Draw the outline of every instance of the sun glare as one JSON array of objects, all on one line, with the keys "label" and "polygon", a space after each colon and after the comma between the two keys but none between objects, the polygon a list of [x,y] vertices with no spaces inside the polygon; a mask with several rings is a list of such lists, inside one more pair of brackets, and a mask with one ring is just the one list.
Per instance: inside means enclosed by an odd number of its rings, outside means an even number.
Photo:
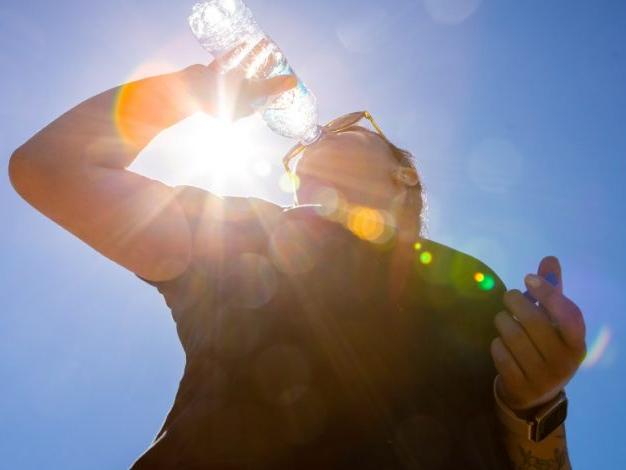
[{"label": "sun glare", "polygon": [[230,182],[240,182],[252,181],[256,178],[269,176],[271,172],[271,165],[259,156],[258,139],[252,137],[254,133],[259,131],[260,123],[253,119],[233,123],[209,117],[202,113],[191,118],[180,130],[178,137],[181,149],[189,159],[188,163],[193,172],[194,179],[199,178],[214,186],[223,186]]},{"label": "sun glare", "polygon": [[145,153],[153,153],[157,155],[145,155],[136,166],[137,171],[148,176],[157,178],[171,185],[184,184],[193,184],[216,192],[225,193],[244,188],[250,189],[250,185],[259,184],[261,180],[272,176],[273,165],[262,155],[270,155],[277,151],[265,147],[263,136],[267,132],[261,119],[248,119],[231,123],[198,113],[178,125],[163,132],[150,144]]},{"label": "sun glare", "polygon": [[[200,112],[174,126],[164,130],[143,149],[142,156],[134,162],[130,169],[172,185],[191,184],[222,193],[247,189],[264,179],[278,178],[270,157],[281,153],[281,148],[274,148],[275,143],[268,141],[268,130],[259,115],[233,122],[229,122]],[[133,70],[119,94],[113,112],[118,132],[127,144],[136,146],[132,116],[136,91],[132,81],[177,70],[181,68],[162,60],[147,60]]]},{"label": "sun glare", "polygon": [[248,133],[237,123],[230,123],[200,114],[190,119],[180,136],[181,142],[193,160],[197,170],[204,171],[210,171],[222,174],[226,176],[233,176],[240,175],[248,171],[251,148],[249,144],[250,139],[246,137]]}]

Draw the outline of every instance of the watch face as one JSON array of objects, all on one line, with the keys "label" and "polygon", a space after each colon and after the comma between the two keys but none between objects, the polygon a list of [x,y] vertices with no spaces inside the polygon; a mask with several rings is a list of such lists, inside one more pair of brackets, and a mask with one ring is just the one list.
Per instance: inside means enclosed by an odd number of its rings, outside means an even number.
[{"label": "watch face", "polygon": [[563,400],[556,405],[550,412],[537,422],[532,440],[537,442],[542,440],[560,426],[565,420],[567,416],[567,400]]}]

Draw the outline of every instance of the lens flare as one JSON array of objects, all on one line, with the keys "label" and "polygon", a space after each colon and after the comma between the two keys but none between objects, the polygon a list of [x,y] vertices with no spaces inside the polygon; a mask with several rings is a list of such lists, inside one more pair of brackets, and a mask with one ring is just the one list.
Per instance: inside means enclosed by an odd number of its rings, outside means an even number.
[{"label": "lens flare", "polygon": [[420,254],[420,262],[423,264],[430,264],[432,261],[433,257],[431,253],[427,251],[425,251]]},{"label": "lens flare", "polygon": [[481,0],[424,0],[424,5],[427,11],[433,20],[438,23],[449,24],[453,25],[462,23],[474,14],[481,4]]},{"label": "lens flare", "polygon": [[141,147],[147,143],[146,137],[154,132],[154,127],[170,127],[168,115],[174,113],[173,108],[195,110],[200,110],[200,105],[195,100],[188,84],[183,81],[178,75],[171,75],[168,79],[161,78],[165,71],[174,71],[176,67],[166,62],[158,61],[146,61],[133,71],[125,84],[120,87],[113,109],[113,116],[117,131],[127,145]]},{"label": "lens flare", "polygon": [[486,291],[493,289],[495,286],[495,280],[493,276],[489,274],[487,274],[480,272],[476,272],[474,275],[474,279],[478,284],[479,289]]},{"label": "lens flare", "polygon": [[419,242],[417,242],[414,244],[414,248],[416,252],[417,251],[421,250],[422,246],[423,245]]},{"label": "lens flare", "polygon": [[348,217],[348,228],[356,235],[362,239],[375,242],[385,233],[385,219],[381,211],[372,208],[361,206],[356,206],[352,208]]},{"label": "lens flare", "polygon": [[586,368],[591,368],[598,364],[604,356],[611,341],[612,336],[612,332],[608,326],[604,325],[601,329],[589,348],[581,367]]},{"label": "lens flare", "polygon": [[316,208],[316,212],[330,220],[344,224],[348,210],[347,209],[347,203],[340,193],[333,189],[328,187],[324,187],[315,193],[315,200],[321,204]]},{"label": "lens flare", "polygon": [[138,147],[142,144],[138,134],[133,123],[139,119],[132,115],[136,112],[138,91],[139,88],[136,82],[130,82],[121,87],[117,97],[113,112],[115,125],[120,136],[127,145]]}]

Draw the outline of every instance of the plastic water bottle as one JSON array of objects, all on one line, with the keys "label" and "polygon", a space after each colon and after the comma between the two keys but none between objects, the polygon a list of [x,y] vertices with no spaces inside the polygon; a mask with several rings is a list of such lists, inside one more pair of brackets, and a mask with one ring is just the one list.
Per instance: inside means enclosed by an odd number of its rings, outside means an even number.
[{"label": "plastic water bottle", "polygon": [[[281,50],[259,27],[250,10],[242,0],[206,0],[193,6],[192,13],[189,18],[189,23],[194,34],[204,48],[217,58],[229,53],[228,61],[221,66],[224,72],[239,67],[245,71],[247,78],[264,79],[282,75],[295,74]],[[268,126],[275,132],[283,136],[300,140],[303,144],[308,145],[316,141],[321,136],[321,129],[318,123],[318,111],[316,98],[299,78],[296,87],[277,96],[259,110]],[[245,62],[241,61],[254,49],[253,60]]]}]

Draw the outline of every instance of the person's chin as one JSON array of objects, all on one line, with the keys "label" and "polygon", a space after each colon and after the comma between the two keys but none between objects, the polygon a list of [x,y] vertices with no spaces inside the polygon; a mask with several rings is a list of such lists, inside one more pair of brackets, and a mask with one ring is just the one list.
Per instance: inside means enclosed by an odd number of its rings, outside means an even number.
[{"label": "person's chin", "polygon": [[321,195],[329,190],[339,193],[336,187],[329,182],[323,179],[310,176],[302,176],[300,188],[298,190],[298,198],[301,204],[310,203],[318,203]]}]

